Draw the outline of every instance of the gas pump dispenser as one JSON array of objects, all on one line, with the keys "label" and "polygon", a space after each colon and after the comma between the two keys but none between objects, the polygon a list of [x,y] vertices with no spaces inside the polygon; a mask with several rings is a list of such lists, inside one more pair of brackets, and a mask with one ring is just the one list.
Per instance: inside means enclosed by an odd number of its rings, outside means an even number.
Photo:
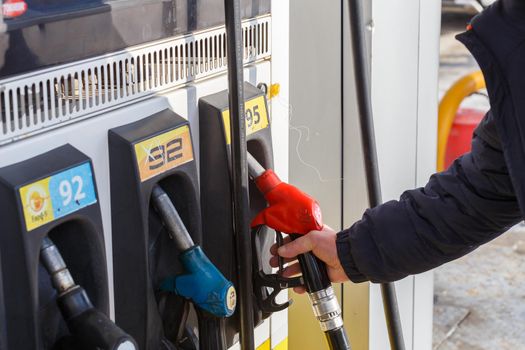
[{"label": "gas pump dispenser", "polygon": [[5,314],[4,300],[3,293],[3,282],[1,264],[1,254],[0,256],[0,325],[1,323],[0,330],[0,350],[7,350],[6,325]]},{"label": "gas pump dispenser", "polygon": [[86,349],[131,350],[137,349],[134,340],[108,319],[109,300],[103,232],[94,174],[90,159],[69,144],[25,161],[0,169],[0,221],[2,225],[0,233],[1,266],[4,280],[3,291],[4,295],[7,337],[7,349]]},{"label": "gas pump dispenser", "polygon": [[[232,203],[225,200],[231,197],[229,160],[231,156],[229,147],[231,142],[229,125],[230,121],[227,90],[201,99],[199,105],[201,152],[201,189],[205,244],[209,244],[213,247],[219,245],[228,252],[235,250],[232,222]],[[285,278],[273,273],[268,265],[270,246],[274,243],[275,234],[262,221],[256,225],[251,238],[253,259],[252,278],[254,286],[252,296],[254,308],[254,322],[256,326],[272,313],[286,309],[290,305],[290,301],[281,304],[276,301],[277,295],[281,290],[306,284],[311,295],[313,307],[323,329],[326,333],[331,349],[349,349],[349,342],[343,327],[340,307],[334,295],[324,266],[310,254],[304,256],[304,268],[308,269],[309,274],[303,278]],[[267,206],[268,185],[260,187],[260,177],[273,167],[272,154],[270,121],[264,92],[245,82],[244,86],[248,158],[247,162],[250,175],[254,181],[250,181],[250,219],[256,219]],[[235,266],[234,254],[223,254],[215,249],[216,256],[219,266],[224,266],[224,271],[230,271],[231,278],[235,278]],[[232,320],[227,329],[230,341],[235,333],[240,331]],[[288,218],[291,226],[297,226],[295,214]],[[311,230],[320,228],[316,225],[322,225],[319,218],[317,224],[305,225]],[[290,201],[296,200],[302,204],[300,196],[290,196]],[[310,230],[302,230],[289,233],[305,233]],[[277,185],[275,174],[272,184]],[[279,233],[276,240],[281,241]],[[267,191],[259,190],[264,187]]]},{"label": "gas pump dispenser", "polygon": [[[230,116],[227,90],[199,99],[200,163],[201,197],[202,206],[204,247],[212,259],[228,278],[238,283],[235,254],[236,248],[232,218],[233,212],[230,161],[231,157]],[[247,124],[247,146],[249,151],[265,167],[273,168],[273,155],[269,114],[264,91],[245,82],[244,87]],[[271,273],[269,250],[274,241],[273,235],[269,234],[268,228],[264,227],[257,237],[252,237],[253,255],[253,265],[249,268],[251,272],[249,279]],[[257,300],[268,300],[268,290],[264,287],[248,290],[254,310],[254,324],[258,325],[276,309],[270,310],[257,302]],[[250,186],[250,214],[252,218],[266,206],[266,202],[255,186]],[[235,335],[239,333],[239,315],[227,321],[226,332],[229,347],[234,344]]]},{"label": "gas pump dispenser", "polygon": [[[115,283],[115,308],[116,318],[123,328],[135,337],[141,349],[224,349],[223,319],[234,313],[236,301],[235,289],[206,256],[198,244],[202,241],[198,179],[189,122],[167,109],[142,120],[109,131],[114,259]],[[190,310],[190,300],[193,304],[196,314]]]}]

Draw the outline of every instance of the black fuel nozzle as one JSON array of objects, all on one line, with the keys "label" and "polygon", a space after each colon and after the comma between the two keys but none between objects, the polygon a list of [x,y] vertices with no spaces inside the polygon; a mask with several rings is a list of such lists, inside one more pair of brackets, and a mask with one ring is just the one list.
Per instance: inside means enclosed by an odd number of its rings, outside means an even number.
[{"label": "black fuel nozzle", "polygon": [[95,308],[92,304],[85,290],[80,286],[76,285],[58,249],[49,237],[45,237],[42,244],[40,252],[40,258],[42,263],[50,275],[53,286],[58,293],[57,304],[68,327],[75,340],[87,348],[107,350],[138,350],[136,343],[132,337],[127,334],[113,322],[103,313]]}]

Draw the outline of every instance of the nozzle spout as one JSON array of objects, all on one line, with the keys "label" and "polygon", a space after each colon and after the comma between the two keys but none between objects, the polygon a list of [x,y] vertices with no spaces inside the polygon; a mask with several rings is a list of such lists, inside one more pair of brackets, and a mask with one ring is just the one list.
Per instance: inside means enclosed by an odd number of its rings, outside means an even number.
[{"label": "nozzle spout", "polygon": [[172,238],[180,251],[185,251],[191,248],[195,245],[179,214],[178,213],[172,202],[164,190],[158,185],[153,187],[152,198],[154,206],[157,210],[169,233],[171,238]]},{"label": "nozzle spout", "polygon": [[248,170],[250,177],[254,178],[255,179],[262,175],[266,170],[248,151],[247,156]]}]

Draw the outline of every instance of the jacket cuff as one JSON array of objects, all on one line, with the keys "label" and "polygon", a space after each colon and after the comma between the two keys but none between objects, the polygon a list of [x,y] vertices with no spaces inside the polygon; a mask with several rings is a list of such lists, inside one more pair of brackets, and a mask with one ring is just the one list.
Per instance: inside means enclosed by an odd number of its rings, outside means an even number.
[{"label": "jacket cuff", "polygon": [[338,257],[343,268],[346,274],[352,282],[356,283],[360,283],[368,281],[369,279],[361,273],[358,270],[354,260],[351,252],[350,233],[350,229],[339,232],[337,235],[336,244]]}]

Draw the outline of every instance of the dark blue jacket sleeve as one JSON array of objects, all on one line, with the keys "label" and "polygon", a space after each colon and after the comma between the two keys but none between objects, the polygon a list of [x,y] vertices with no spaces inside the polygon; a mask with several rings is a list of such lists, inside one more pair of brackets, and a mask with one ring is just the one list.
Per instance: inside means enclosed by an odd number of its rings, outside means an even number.
[{"label": "dark blue jacket sleeve", "polygon": [[492,115],[490,111],[476,130],[472,142],[472,150],[457,160],[445,172],[434,174],[425,187],[404,192],[399,201],[391,201],[372,209],[366,211],[362,219],[350,228],[339,233],[337,239],[338,255],[345,270],[350,279],[355,282],[388,282],[429,270],[466,254],[501,234],[522,219],[520,210],[507,169]]}]

